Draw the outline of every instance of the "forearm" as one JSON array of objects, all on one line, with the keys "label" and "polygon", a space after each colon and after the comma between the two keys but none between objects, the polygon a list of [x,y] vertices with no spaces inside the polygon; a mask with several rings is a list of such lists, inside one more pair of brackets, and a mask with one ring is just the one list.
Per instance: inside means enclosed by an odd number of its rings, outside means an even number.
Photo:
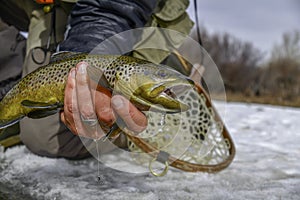
[{"label": "forearm", "polygon": [[134,28],[143,27],[150,18],[156,6],[156,0],[113,0],[115,1],[107,0],[80,0],[74,7],[71,13],[71,17],[69,23],[70,27],[65,40],[60,45],[60,51],[66,51],[89,52],[104,40],[109,37],[121,32]]}]

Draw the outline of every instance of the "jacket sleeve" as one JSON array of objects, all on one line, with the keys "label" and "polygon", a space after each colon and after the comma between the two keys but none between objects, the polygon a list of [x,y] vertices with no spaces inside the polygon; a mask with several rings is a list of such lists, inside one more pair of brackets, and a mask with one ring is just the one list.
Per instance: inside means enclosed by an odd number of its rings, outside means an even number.
[{"label": "jacket sleeve", "polygon": [[86,0],[79,0],[76,4],[71,12],[69,24],[69,29],[66,33],[66,38],[60,45],[59,50],[62,51],[90,52],[95,47],[107,38],[121,32],[131,29],[145,26],[145,25],[150,18],[156,7],[157,0]]}]

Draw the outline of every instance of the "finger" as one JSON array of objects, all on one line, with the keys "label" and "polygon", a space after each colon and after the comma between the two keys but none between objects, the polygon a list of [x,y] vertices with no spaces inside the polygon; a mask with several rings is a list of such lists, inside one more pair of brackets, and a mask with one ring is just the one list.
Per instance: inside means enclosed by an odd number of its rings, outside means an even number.
[{"label": "finger", "polygon": [[73,69],[71,69],[71,70],[68,77],[66,86],[65,91],[64,105],[64,109],[61,113],[61,120],[70,130],[73,134],[82,136],[86,137],[87,136],[87,132],[81,122],[80,113],[78,107],[77,97],[76,88],[76,82],[75,78],[76,74],[75,68]]},{"label": "finger", "polygon": [[87,69],[86,69],[88,64],[84,62],[81,62],[77,64],[76,69],[76,86],[77,98],[78,106],[81,116],[85,119],[96,119],[97,117],[95,112],[94,111],[94,106],[92,101],[91,92],[89,86],[89,82],[87,74]]},{"label": "finger", "polygon": [[92,92],[92,96],[95,107],[95,109],[98,119],[105,124],[109,126],[111,126],[116,120],[113,110],[111,106],[111,94],[109,90],[100,86],[96,85],[97,86],[91,86],[97,89],[94,90],[93,88]]},{"label": "finger", "polygon": [[119,95],[116,95],[112,97],[112,105],[117,114],[122,118],[126,125],[129,129],[135,132],[142,132],[147,126],[147,120],[144,114],[141,112],[125,98],[124,97]]},{"label": "finger", "polygon": [[97,116],[95,112],[95,108],[92,100],[91,91],[89,87],[89,80],[88,78],[86,69],[88,64],[84,62],[81,62],[77,64],[76,69],[76,78],[75,76],[76,82],[75,80],[76,86],[76,96],[77,98],[75,103],[77,104],[79,113],[74,115],[74,121],[78,132],[81,136],[95,139],[99,139],[105,135],[104,131],[101,128],[98,122],[98,120]]},{"label": "finger", "polygon": [[68,77],[65,90],[64,107],[64,109],[62,113],[61,114],[61,118],[62,122],[66,124],[66,125],[74,134],[78,135],[77,127],[75,126],[74,117],[75,115],[79,115],[77,104],[76,90],[75,73],[76,73],[75,68],[71,69],[69,74]]}]

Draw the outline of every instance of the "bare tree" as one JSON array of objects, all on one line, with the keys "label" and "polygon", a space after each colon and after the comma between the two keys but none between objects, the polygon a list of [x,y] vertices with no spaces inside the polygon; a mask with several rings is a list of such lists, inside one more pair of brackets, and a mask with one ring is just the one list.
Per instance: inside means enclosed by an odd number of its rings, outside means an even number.
[{"label": "bare tree", "polygon": [[297,30],[293,30],[295,31],[283,33],[282,40],[281,44],[275,44],[272,51],[271,56],[271,60],[285,59],[289,59],[294,60],[298,62],[300,62],[300,32]]},{"label": "bare tree", "polygon": [[218,33],[208,34],[207,30],[203,27],[201,27],[201,34],[203,41],[203,46],[213,59],[220,71],[228,91],[231,90],[234,92],[243,92],[246,88],[250,87],[254,76],[257,70],[256,68],[259,62],[263,57],[261,52],[253,46],[253,44],[248,42],[244,42],[237,38],[227,33]]},{"label": "bare tree", "polygon": [[287,33],[283,34],[282,43],[274,45],[269,63],[268,63],[264,73],[265,75],[262,80],[262,87],[264,88],[265,92],[278,97],[288,101],[292,101],[300,97],[300,35],[300,31],[294,31]]}]

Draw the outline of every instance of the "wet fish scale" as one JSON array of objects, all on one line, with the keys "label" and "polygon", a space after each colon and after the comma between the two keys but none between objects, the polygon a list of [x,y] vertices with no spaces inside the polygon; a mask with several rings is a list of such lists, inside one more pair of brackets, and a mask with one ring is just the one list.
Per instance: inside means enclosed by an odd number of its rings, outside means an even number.
[{"label": "wet fish scale", "polygon": [[[62,53],[52,59],[51,63],[45,66],[39,68],[25,77],[14,87],[10,90],[0,103],[0,128],[6,127],[14,123],[24,116],[28,116],[29,113],[36,110],[41,110],[41,105],[55,105],[62,106],[64,99],[64,93],[68,72],[81,61],[89,63],[89,69],[99,69],[102,73],[95,73],[98,82],[103,72],[108,89],[114,89],[116,78],[121,82],[120,92],[123,94],[131,92],[138,88],[138,84],[142,84],[146,82],[150,84],[146,92],[149,92],[155,85],[164,83],[164,81],[172,81],[176,84],[184,84],[185,78],[180,76],[179,72],[168,71],[170,79],[169,80],[164,77],[152,79],[152,76],[159,67],[161,71],[161,66],[142,60],[131,57],[125,56],[99,55],[92,55],[77,53]],[[172,99],[165,97],[168,99],[161,102],[166,104],[165,107],[168,107],[167,103],[173,104],[167,112],[178,112],[178,107],[184,105]],[[137,105],[141,105],[144,107],[149,107],[153,98],[148,101],[141,98],[137,95],[132,97],[133,103],[137,102]],[[30,103],[30,105],[24,105],[25,100],[27,104]],[[34,107],[35,102],[38,106]],[[55,107],[51,107],[51,109],[55,109]],[[144,73],[146,69],[148,72]]]}]

